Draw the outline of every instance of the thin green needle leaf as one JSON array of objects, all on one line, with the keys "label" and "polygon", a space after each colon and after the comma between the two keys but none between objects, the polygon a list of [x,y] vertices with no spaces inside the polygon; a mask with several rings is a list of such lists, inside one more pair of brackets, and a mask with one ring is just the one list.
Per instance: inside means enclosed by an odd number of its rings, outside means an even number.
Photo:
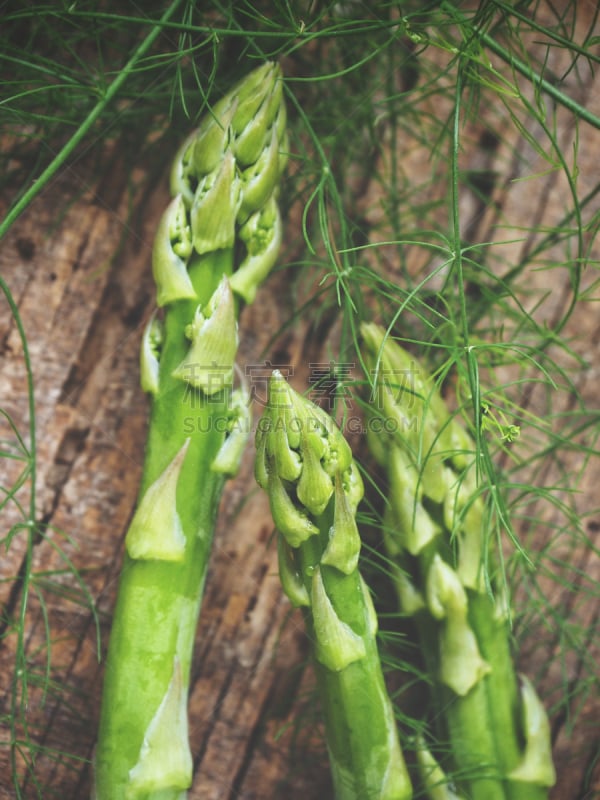
[{"label": "thin green needle leaf", "polygon": [[8,212],[0,225],[0,240],[5,235],[15,221],[47,184],[68,159],[106,109],[116,97],[129,78],[136,65],[158,37],[163,29],[164,25],[180,5],[183,0],[173,0],[159,21],[135,50],[132,56],[123,69],[107,89],[105,94],[88,115],[73,135],[25,193],[21,197]]}]

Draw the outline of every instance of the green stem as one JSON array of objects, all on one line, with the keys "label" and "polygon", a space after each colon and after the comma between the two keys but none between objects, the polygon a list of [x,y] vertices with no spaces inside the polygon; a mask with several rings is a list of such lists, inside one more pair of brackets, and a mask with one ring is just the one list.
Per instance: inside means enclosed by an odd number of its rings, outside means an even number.
[{"label": "green stem", "polygon": [[22,793],[18,778],[19,770],[19,724],[27,707],[27,688],[28,674],[25,651],[26,621],[29,599],[34,540],[37,534],[36,522],[37,486],[37,445],[34,380],[27,338],[18,307],[5,280],[0,275],[0,287],[7,301],[21,341],[27,382],[29,435],[29,444],[22,443],[24,453],[28,451],[29,505],[28,514],[25,524],[27,540],[23,568],[17,630],[17,642],[14,671],[11,682],[10,703],[10,760],[13,783],[17,798],[22,798]]},{"label": "green stem", "polygon": [[[495,618],[493,605],[487,595],[469,592],[469,622],[476,633],[480,653],[492,667],[491,671],[464,696],[459,696],[447,687],[438,685],[434,688],[438,707],[444,709],[442,726],[451,745],[450,769],[458,785],[468,798],[487,800],[546,800],[548,793],[547,789],[534,783],[527,783],[510,780],[505,777],[521,762],[523,745],[521,731],[518,686],[509,644],[509,632],[506,622]],[[421,641],[430,643],[431,620],[418,614],[417,624]]]},{"label": "green stem", "polygon": [[[481,28],[476,28],[474,32],[480,41],[507,64],[523,76],[532,84],[551,97],[558,103],[600,131],[600,118],[592,112],[570,97],[499,43],[495,38]],[[573,43],[558,36],[553,31],[546,31],[542,28],[544,35],[553,37],[563,45],[568,41],[568,47],[580,53],[584,58],[588,58],[594,61],[598,60],[594,54],[578,48]],[[441,7],[448,12],[450,17],[456,19],[464,28],[468,27],[466,18],[454,5],[444,2]],[[540,29],[533,21],[520,15],[513,7],[507,8],[504,3],[497,3],[504,11],[519,18],[535,28]]]},{"label": "green stem", "polygon": [[[327,744],[336,800],[409,800],[412,796],[412,789],[396,737],[396,722],[383,675],[375,633],[372,629],[364,593],[367,589],[361,581],[358,569],[346,576],[334,568],[322,566],[321,573],[327,594],[340,620],[361,636],[365,650],[364,656],[338,671],[332,670],[315,659],[314,664],[325,726]],[[305,609],[305,620],[309,637],[313,642],[317,641],[311,609]],[[322,539],[326,537],[330,524],[325,517],[318,521]]]},{"label": "green stem", "polygon": [[[490,729],[493,733],[496,760],[502,775],[507,776],[521,761],[523,744],[521,727],[519,690],[513,657],[510,645],[510,630],[506,620],[497,618],[489,596],[477,593],[470,593],[469,606],[469,615],[472,627],[476,632],[482,657],[493,667],[482,683],[482,690],[485,694]],[[548,793],[547,789],[534,783],[523,783],[506,779],[503,783],[506,800],[546,800]]]},{"label": "green stem", "polygon": [[269,61],[252,72],[219,101],[178,151],[171,169],[171,200],[157,227],[152,254],[152,268],[157,287],[157,305],[164,310],[164,322],[152,318],[143,335],[141,357],[141,384],[154,397],[139,502],[125,539],[126,554],[108,654],[96,762],[95,800],[182,800],[192,781],[193,766],[187,732],[187,700],[192,652],[219,500],[226,476],[236,474],[247,431],[234,429],[233,422],[248,416],[244,389],[233,391],[233,376],[237,345],[237,311],[231,281],[238,238],[248,253],[236,272],[238,289],[249,302],[274,263],[281,237],[279,213],[273,196],[286,159],[280,153],[285,135],[285,109],[281,102],[281,72]]},{"label": "green stem", "polygon": [[479,798],[487,800],[507,800],[502,780],[498,777],[498,766],[496,762],[494,736],[487,707],[487,694],[481,682],[464,697],[459,697],[443,686],[439,692],[440,702],[445,709],[445,722],[452,749],[451,773],[455,779],[456,784],[467,798]]},{"label": "green stem", "polygon": [[[125,558],[106,665],[105,685],[96,760],[96,800],[146,800],[152,794],[132,792],[129,788],[131,771],[138,762],[145,733],[169,686],[173,674],[175,657],[179,660],[183,688],[186,696],[196,624],[199,613],[218,504],[224,476],[211,471],[210,466],[223,441],[222,427],[214,423],[228,413],[228,398],[206,397],[185,382],[172,378],[172,372],[180,363],[187,349],[184,331],[195,310],[196,301],[180,300],[167,307],[165,317],[165,339],[160,362],[160,390],[153,402],[141,496],[172,460],[189,438],[189,444],[177,486],[177,508],[186,540],[184,557],[181,562]],[[199,259],[189,271],[200,304],[206,303],[221,276],[231,272],[232,250],[214,252]],[[182,789],[176,788],[164,799],[177,798]]]},{"label": "green stem", "polygon": [[0,239],[5,235],[19,216],[42,190],[68,159],[101,115],[117,95],[129,77],[138,61],[142,58],[162,31],[165,23],[173,14],[177,8],[181,4],[181,0],[173,0],[159,21],[135,50],[132,56],[108,88],[102,98],[94,107],[69,140],[61,149],[52,161],[13,206],[0,224]]},{"label": "green stem", "polygon": [[[491,668],[465,695],[459,695],[439,679],[443,656],[440,649],[440,633],[442,624],[433,619],[427,609],[418,610],[414,615],[416,630],[427,669],[434,679],[432,689],[435,707],[444,712],[435,716],[439,736],[451,746],[443,766],[468,800],[546,800],[548,793],[546,787],[530,782],[520,782],[507,777],[522,761],[524,744],[521,718],[522,712],[518,685],[510,645],[510,630],[506,620],[497,616],[497,609],[487,594],[468,589],[468,623],[475,636],[480,655]],[[431,561],[431,552],[423,552],[418,558],[421,580],[426,573]],[[408,562],[400,556],[398,560],[406,571],[411,570]]]},{"label": "green stem", "polygon": [[507,50],[492,37],[483,31],[479,31],[482,42],[493,52],[504,60],[509,65],[561,105],[600,131],[600,117],[599,117],[563,92],[550,82],[541,76],[534,70]]},{"label": "green stem", "polygon": [[[546,795],[513,793],[509,783],[503,779],[521,760],[521,744],[517,739],[518,723],[518,700],[515,673],[508,643],[508,630],[504,622],[494,619],[494,607],[487,595],[469,591],[469,625],[476,635],[478,647],[482,656],[493,669],[462,697],[436,678],[432,683],[432,692],[436,709],[443,709],[443,714],[435,715],[439,738],[450,743],[451,749],[443,765],[467,797],[485,800],[523,800],[530,795],[533,800]],[[428,611],[424,608],[414,615],[415,626],[427,671],[435,678],[440,674],[442,655],[439,650],[441,623],[432,619]],[[424,554],[419,557],[421,577],[426,574],[430,554]],[[525,791],[532,792],[532,786],[527,786]]]},{"label": "green stem", "polygon": [[411,800],[412,789],[400,745],[392,705],[386,688],[377,645],[377,619],[369,591],[358,570],[360,539],[355,520],[356,508],[363,494],[363,486],[349,447],[340,430],[325,412],[292,390],[277,371],[269,382],[269,402],[257,433],[256,480],[268,492],[274,521],[279,530],[279,569],[283,587],[294,604],[302,607],[314,658],[336,800]]},{"label": "green stem", "polygon": [[[512,658],[507,610],[491,598],[488,585],[494,585],[494,573],[481,574],[493,559],[490,548],[489,521],[475,474],[474,445],[466,431],[453,419],[424,367],[379,327],[365,324],[362,329],[367,365],[380,367],[378,380],[381,409],[370,411],[399,421],[409,414],[419,417],[419,441],[413,440],[400,424],[395,434],[385,436],[385,427],[379,426],[380,435],[370,438],[373,454],[389,474],[389,505],[385,522],[385,546],[399,568],[394,572],[401,613],[414,617],[425,664],[431,675],[435,715],[439,735],[449,746],[444,768],[451,775],[460,793],[471,800],[544,800],[555,778],[551,759],[549,728],[544,709],[528,681],[520,687]],[[415,380],[411,391],[386,379],[384,375],[402,374],[410,366]]]}]

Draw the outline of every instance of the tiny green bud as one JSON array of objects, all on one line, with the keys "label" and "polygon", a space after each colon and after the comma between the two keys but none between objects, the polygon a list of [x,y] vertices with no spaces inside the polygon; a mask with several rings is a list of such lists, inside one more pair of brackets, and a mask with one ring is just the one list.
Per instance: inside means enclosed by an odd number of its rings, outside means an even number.
[{"label": "tiny green bud", "polygon": [[257,447],[261,448],[263,441],[265,450],[272,459],[273,466],[282,480],[295,481],[300,475],[302,468],[301,458],[297,450],[300,441],[299,422],[294,416],[293,395],[292,390],[279,371],[275,369],[268,384],[268,407],[259,425],[257,433]]},{"label": "tiny green bud", "polygon": [[331,478],[323,468],[318,450],[310,443],[306,444],[306,440],[309,436],[312,442],[317,442],[319,437],[303,434],[301,448],[302,468],[296,489],[299,502],[315,515],[320,515],[325,509],[334,490],[333,482]]},{"label": "tiny green bud", "polygon": [[311,601],[314,628],[316,640],[315,647],[315,655],[318,661],[332,671],[341,671],[350,664],[365,657],[366,653],[365,645],[361,637],[353,631],[351,627],[340,619],[333,606],[327,594],[323,581],[320,568],[316,567],[312,578]]},{"label": "tiny green bud", "polygon": [[[274,79],[270,90],[256,111],[236,137],[233,144],[233,148],[236,158],[241,165],[247,166],[256,162],[265,145],[270,127],[274,127],[278,137],[282,137],[285,126],[285,113],[283,127],[279,118],[284,107],[282,100],[282,94],[283,86],[279,68],[275,67],[272,73]],[[241,118],[245,111],[243,107],[237,117]]]},{"label": "tiny green bud", "polygon": [[[321,419],[324,428],[326,432],[327,447],[323,456],[323,465],[326,472],[332,477],[339,472],[344,475],[348,470],[352,468],[353,460],[352,451],[344,436],[331,417],[319,408],[315,406],[317,414]],[[361,485],[355,484],[353,491],[362,492],[362,481]],[[356,482],[356,475],[351,479]]]},{"label": "tiny green bud", "polygon": [[436,504],[440,504],[444,502],[448,492],[448,486],[455,481],[452,471],[449,468],[445,467],[443,458],[438,454],[431,451],[419,466],[420,474],[420,483],[422,487],[422,493],[428,499]]},{"label": "tiny green bud", "polygon": [[163,338],[163,327],[161,321],[153,314],[146,326],[142,338],[142,343],[140,353],[140,380],[142,391],[155,395],[159,390],[159,361]]},{"label": "tiny green bud", "polygon": [[355,461],[353,459],[348,468],[341,472],[342,483],[342,487],[348,501],[352,513],[356,513],[357,508],[364,495],[364,484],[358,468]]},{"label": "tiny green bud", "polygon": [[398,526],[398,544],[412,555],[418,555],[440,532],[440,527],[434,522],[421,502],[423,491],[423,482],[419,478],[417,471],[404,451],[393,443],[389,455],[388,466],[390,485],[390,500],[393,518]]},{"label": "tiny green bud", "polygon": [[297,507],[290,497],[276,469],[270,469],[268,464],[267,469],[269,475],[267,488],[269,496],[271,512],[275,525],[291,547],[298,547],[311,536],[318,534],[318,529],[308,517],[303,509]]},{"label": "tiny green bud", "polygon": [[418,612],[426,608],[426,603],[423,594],[417,587],[406,572],[398,565],[392,561],[390,566],[398,599],[401,612],[409,616],[413,616]]},{"label": "tiny green bud", "polygon": [[[426,454],[449,450],[447,440],[451,427],[446,424],[449,416],[445,404],[432,380],[420,363],[394,340],[388,336],[384,329],[374,323],[363,323],[361,329],[368,365],[376,371],[378,399],[385,416],[396,421],[396,438],[399,444],[414,453],[422,452]],[[409,422],[415,415],[418,419],[418,426],[412,426]],[[433,469],[431,477],[435,479],[436,473]]]},{"label": "tiny green bud", "polygon": [[191,340],[191,345],[185,358],[173,372],[173,376],[186,381],[209,396],[228,388],[232,385],[234,364],[238,343],[237,325],[234,301],[227,277],[223,276],[217,288],[210,299],[204,311],[198,306],[195,316],[186,333]]},{"label": "tiny green bud", "polygon": [[468,602],[466,593],[456,572],[436,553],[433,558],[426,578],[426,595],[428,607],[433,617],[443,621],[440,637],[440,680],[459,695],[464,697],[490,670],[490,665],[481,658],[476,637],[467,621]]},{"label": "tiny green bud", "polygon": [[427,604],[431,614],[436,619],[440,620],[445,618],[449,610],[454,614],[466,615],[468,599],[465,592],[452,567],[445,562],[437,552],[433,557],[427,576],[426,587]]},{"label": "tiny green bud", "polygon": [[264,103],[272,93],[276,82],[281,80],[281,72],[279,66],[272,62],[267,61],[242,79],[228,94],[236,98],[236,109],[232,121],[232,127],[236,136],[240,136],[256,116]]},{"label": "tiny green bud", "polygon": [[194,174],[198,179],[213,172],[217,169],[224,154],[230,145],[231,137],[230,123],[234,110],[234,106],[220,102],[205,115],[197,132],[192,148],[192,161]]},{"label": "tiny green bud", "polygon": [[532,684],[525,676],[520,675],[520,692],[522,707],[522,720],[525,748],[521,762],[508,776],[510,780],[536,784],[540,786],[551,787],[556,783],[556,773],[552,758],[551,732],[547,714]]},{"label": "tiny green bud", "polygon": [[301,473],[302,467],[302,462],[298,452],[292,449],[290,441],[289,429],[278,426],[273,432],[272,436],[274,461],[275,467],[283,480],[293,481],[298,478]]},{"label": "tiny green bud", "polygon": [[176,506],[176,493],[178,481],[190,441],[188,438],[182,447],[162,473],[148,488],[141,499],[128,531],[125,542],[128,554],[132,559],[179,561],[183,559],[186,541]]},{"label": "tiny green bud", "polygon": [[165,790],[185,790],[191,785],[193,766],[188,739],[187,706],[187,694],[184,687],[179,659],[175,656],[172,676],[165,695],[148,726],[143,741],[137,763],[129,772],[130,785],[127,790],[127,797],[153,796]]},{"label": "tiny green bud", "polygon": [[282,225],[275,194],[272,194],[266,204],[258,211],[251,215],[238,231],[238,236],[246,248],[247,254],[230,279],[232,290],[241,297],[247,303],[253,302],[259,285],[266,277],[274,265],[281,246],[282,234]]},{"label": "tiny green bud", "polygon": [[185,204],[186,208],[190,208],[192,204],[197,180],[193,173],[193,153],[195,140],[198,135],[198,130],[194,130],[182,143],[177,152],[173,161],[170,173],[170,193],[172,197],[181,196]]},{"label": "tiny green bud", "polygon": [[352,452],[343,435],[329,415],[309,400],[292,390],[292,397],[299,433],[299,450],[302,461],[302,469],[297,486],[298,499],[313,515],[320,515],[325,509],[334,490],[333,477],[338,472],[347,470],[352,462]]},{"label": "tiny green bud", "polygon": [[190,213],[193,245],[199,255],[221,249],[233,247],[235,240],[235,223],[241,199],[241,183],[237,175],[234,156],[228,149],[224,154],[217,169],[202,178],[196,190]]},{"label": "tiny green bud", "polygon": [[279,143],[277,139],[275,129],[273,129],[269,141],[256,162],[245,169],[241,173],[241,182],[242,186],[241,193],[242,199],[238,214],[238,219],[241,223],[251,214],[261,209],[269,199],[278,183],[280,174],[279,163]]},{"label": "tiny green bud", "polygon": [[310,596],[295,563],[292,550],[283,535],[279,534],[277,538],[279,573],[282,588],[294,607],[305,607],[310,606]]},{"label": "tiny green bud", "polygon": [[321,560],[322,564],[334,567],[347,575],[351,574],[357,567],[361,545],[361,540],[357,527],[354,512],[343,489],[342,476],[338,473],[335,477],[334,502],[334,519],[329,531],[329,539]]},{"label": "tiny green bud", "polygon": [[249,436],[251,423],[250,398],[247,391],[239,389],[232,393],[232,400],[228,416],[226,437],[211,465],[213,471],[233,477],[237,474]]},{"label": "tiny green bud", "polygon": [[494,598],[493,613],[493,618],[496,622],[504,624],[509,623],[511,619],[511,613],[510,600],[507,588],[505,585],[501,585],[499,589],[497,590]]},{"label": "tiny green bud", "polygon": [[187,270],[186,262],[192,251],[191,231],[188,224],[185,206],[181,195],[177,195],[168,205],[159,223],[152,250],[152,270],[157,289],[157,305],[161,307],[176,300],[197,298]]}]

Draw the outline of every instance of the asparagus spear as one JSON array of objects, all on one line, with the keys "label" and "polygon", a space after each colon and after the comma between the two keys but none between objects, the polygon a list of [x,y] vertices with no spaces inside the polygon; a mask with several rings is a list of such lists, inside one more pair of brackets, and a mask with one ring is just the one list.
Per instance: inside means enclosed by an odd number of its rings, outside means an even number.
[{"label": "asparagus spear", "polygon": [[[94,797],[98,800],[183,800],[192,778],[192,762],[187,733],[187,698],[192,650],[219,499],[226,477],[235,473],[248,433],[248,399],[242,390],[232,390],[239,302],[252,300],[257,286],[273,266],[281,236],[276,187],[284,164],[285,117],[280,69],[268,62],[246,77],[215,105],[176,155],[171,175],[172,200],[159,223],[151,260],[162,319],[153,318],[144,333],[141,355],[141,384],[152,396],[152,409],[138,506],[125,539],[126,550],[107,658],[95,769]],[[246,254],[235,264],[239,249]]]},{"label": "asparagus spear", "polygon": [[272,514],[278,530],[279,568],[282,586],[293,604],[302,608],[315,659],[315,666],[323,711],[336,800],[409,800],[411,788],[399,742],[392,707],[385,686],[376,641],[377,619],[369,592],[358,570],[360,540],[355,519],[356,508],[363,494],[363,484],[346,440],[326,413],[291,389],[277,370],[270,379],[267,407],[257,431],[256,480],[268,492]]},{"label": "asparagus spear", "polygon": [[[384,525],[387,550],[396,565],[396,587],[401,610],[414,618],[425,658],[433,677],[438,720],[443,720],[442,736],[449,740],[450,754],[447,766],[459,795],[440,785],[441,768],[424,749],[420,765],[430,771],[423,781],[431,798],[462,797],[472,800],[542,800],[555,779],[551,755],[548,719],[531,683],[515,673],[510,644],[510,630],[501,587],[494,585],[493,565],[485,530],[484,504],[474,476],[473,444],[467,432],[453,419],[423,366],[373,323],[362,325],[365,362],[376,376],[376,401],[369,405],[368,435],[373,454],[387,472],[390,494]],[[433,787],[431,774],[438,776]]]}]

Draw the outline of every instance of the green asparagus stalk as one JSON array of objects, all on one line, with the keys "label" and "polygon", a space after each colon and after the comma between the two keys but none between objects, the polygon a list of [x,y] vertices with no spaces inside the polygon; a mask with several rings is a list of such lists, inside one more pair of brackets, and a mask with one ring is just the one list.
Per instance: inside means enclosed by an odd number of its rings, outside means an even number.
[{"label": "green asparagus stalk", "polygon": [[171,175],[172,200],[158,225],[151,261],[161,318],[155,315],[144,332],[141,353],[141,387],[153,396],[140,497],[124,543],[126,549],[105,670],[104,689],[95,764],[95,800],[183,800],[192,779],[192,761],[187,732],[187,696],[194,638],[219,500],[226,477],[235,473],[249,432],[247,392],[232,387],[237,344],[238,305],[252,300],[258,284],[272,268],[281,237],[276,187],[284,164],[285,113],[280,68],[269,62],[255,70],[219,101],[177,153]]},{"label": "green asparagus stalk", "polygon": [[[472,800],[542,800],[555,779],[547,716],[530,682],[515,673],[506,603],[501,585],[495,585],[493,559],[486,530],[484,502],[476,484],[473,443],[466,431],[450,413],[423,366],[375,324],[362,325],[364,361],[375,377],[375,392],[369,407],[368,435],[372,453],[386,471],[389,484],[389,498],[384,525],[386,550],[394,561],[398,602],[403,613],[414,618],[425,660],[433,679],[437,719],[442,721],[441,736],[448,741],[450,755],[446,764],[437,765],[423,744],[420,760],[423,782],[431,799],[460,797]],[[454,783],[439,781],[444,767]]]},{"label": "green asparagus stalk", "polygon": [[279,568],[282,586],[294,606],[302,607],[313,650],[336,800],[407,800],[413,795],[400,746],[391,703],[385,685],[376,641],[377,619],[369,592],[358,569],[360,541],[355,518],[356,508],[363,495],[363,484],[346,440],[327,414],[290,388],[279,372],[274,371],[269,384],[268,403],[257,432],[256,480],[268,492],[272,515],[278,531]]}]

